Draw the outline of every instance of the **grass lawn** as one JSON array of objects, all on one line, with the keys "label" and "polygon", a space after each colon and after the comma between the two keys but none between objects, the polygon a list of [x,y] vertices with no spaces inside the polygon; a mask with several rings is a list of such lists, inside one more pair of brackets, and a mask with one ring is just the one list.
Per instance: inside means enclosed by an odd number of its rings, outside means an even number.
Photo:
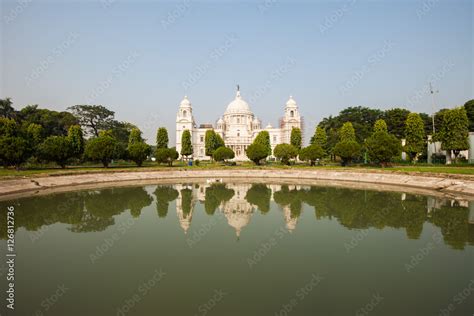
[{"label": "grass lawn", "polygon": [[126,162],[113,163],[109,168],[103,168],[99,165],[70,166],[65,169],[52,166],[32,166],[18,171],[14,169],[0,169],[0,179],[37,176],[55,176],[69,174],[94,173],[105,172],[134,172],[139,171],[141,172],[176,169],[174,170],[184,169],[191,170],[214,169],[306,169],[304,168],[315,170],[320,169],[324,169],[354,171],[395,172],[452,174],[465,175],[474,175],[474,165],[432,165],[420,164],[415,166],[409,165],[396,165],[392,167],[385,168],[363,165],[354,165],[346,168],[336,164],[321,166],[311,167],[306,164],[298,164],[290,166],[285,166],[275,162],[271,162],[263,166],[257,166],[250,162],[241,162],[236,166],[226,166],[221,164],[206,162],[202,162],[197,166],[188,166],[182,162],[175,162],[172,168],[164,165],[158,165],[152,162],[145,162],[143,167],[136,167],[134,164]]}]

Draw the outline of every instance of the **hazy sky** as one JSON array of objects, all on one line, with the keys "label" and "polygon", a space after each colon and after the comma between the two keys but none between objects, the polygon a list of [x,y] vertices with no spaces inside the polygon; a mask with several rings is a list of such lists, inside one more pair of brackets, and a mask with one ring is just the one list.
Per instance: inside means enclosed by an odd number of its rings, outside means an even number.
[{"label": "hazy sky", "polygon": [[3,0],[1,11],[1,69],[0,98],[12,97],[17,109],[29,104],[60,110],[76,104],[101,104],[115,111],[117,119],[132,122],[142,129],[150,144],[154,142],[156,127],[167,126],[173,144],[177,106],[186,93],[190,98],[197,123],[215,122],[235,95],[235,86],[239,83],[244,98],[264,124],[277,124],[289,95],[293,95],[306,122],[306,142],[323,116],[335,115],[344,107],[360,105],[383,109],[402,107],[415,111],[432,113],[432,102],[426,85],[432,81],[439,92],[436,96],[436,108],[457,106],[474,97],[473,78],[473,0],[337,1],[286,1],[272,0],[250,1],[145,1],[115,0],[79,1]]}]

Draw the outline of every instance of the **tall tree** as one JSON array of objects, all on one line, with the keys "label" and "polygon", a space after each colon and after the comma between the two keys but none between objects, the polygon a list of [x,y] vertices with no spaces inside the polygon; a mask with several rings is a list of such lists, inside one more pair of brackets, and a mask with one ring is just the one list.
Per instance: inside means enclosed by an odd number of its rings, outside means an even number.
[{"label": "tall tree", "polygon": [[273,153],[272,152],[270,140],[270,136],[268,132],[269,131],[263,131],[259,132],[253,142],[253,144],[257,144],[261,145],[264,149],[268,157],[269,156]]},{"label": "tall tree", "polygon": [[381,132],[388,133],[388,128],[386,122],[382,119],[380,119],[376,121],[374,125],[374,133],[377,132]]},{"label": "tall tree", "polygon": [[72,111],[79,121],[80,125],[86,129],[89,133],[97,137],[98,137],[101,130],[106,130],[110,128],[111,124],[114,119],[115,112],[108,109],[101,105],[77,105],[67,108]]},{"label": "tall tree", "polygon": [[43,128],[41,125],[33,123],[29,123],[26,129],[26,139],[29,144],[30,148],[31,148],[33,153],[36,153],[37,148],[41,143],[43,140]]},{"label": "tall tree", "polygon": [[361,149],[359,144],[356,140],[355,130],[350,122],[345,122],[339,131],[339,137],[340,141],[336,144],[334,148],[333,153],[341,158],[342,165],[346,165],[353,161],[357,157],[358,157],[360,153],[360,149]]},{"label": "tall tree", "polygon": [[466,102],[464,105],[469,122],[469,130],[470,132],[474,132],[474,99]]},{"label": "tall tree", "polygon": [[14,165],[18,171],[19,167],[20,169],[21,164],[25,162],[32,154],[32,150],[31,146],[23,136],[19,127],[15,120],[7,118],[0,117],[0,162],[6,167]]},{"label": "tall tree", "polygon": [[127,151],[131,130],[139,128],[133,124],[128,122],[114,120],[110,122],[110,129],[107,130],[111,133],[111,136],[115,138],[117,142],[117,145],[115,151],[114,158],[118,159],[122,159],[126,160],[129,159],[128,152]]},{"label": "tall tree", "polygon": [[451,150],[454,154],[456,163],[460,151],[469,149],[468,135],[469,133],[469,123],[466,111],[464,107],[460,107],[446,111],[443,116],[443,121],[440,128],[435,135],[435,140],[441,141],[441,148],[451,153]]},{"label": "tall tree", "polygon": [[414,163],[416,162],[418,157],[423,151],[426,142],[425,139],[425,134],[424,123],[421,117],[418,113],[410,113],[406,119],[405,128],[405,143],[404,150],[408,155],[411,161]]},{"label": "tall tree", "polygon": [[16,118],[22,125],[37,124],[42,126],[42,137],[45,138],[49,136],[66,136],[68,132],[69,127],[79,124],[77,119],[71,112],[59,112],[46,109],[39,109],[37,105],[28,105],[16,113]]},{"label": "tall tree", "polygon": [[356,137],[355,130],[351,122],[347,122],[343,124],[339,131],[339,137],[340,141],[356,141]]},{"label": "tall tree", "polygon": [[5,99],[0,99],[0,117],[9,118],[14,118],[15,116],[15,111],[13,107],[12,108],[12,103],[11,98],[7,98]]},{"label": "tall tree", "polygon": [[132,160],[140,167],[147,158],[151,153],[151,147],[147,144],[145,142],[141,135],[141,131],[137,128],[134,128],[130,133],[129,139],[128,148],[127,147],[129,158]]},{"label": "tall tree", "polygon": [[224,142],[222,138],[215,131],[211,129],[210,129],[206,131],[205,136],[205,150],[206,156],[208,156],[212,159],[214,152],[219,148],[224,146]]},{"label": "tall tree", "polygon": [[83,136],[82,130],[80,126],[79,125],[75,125],[70,127],[68,131],[68,135],[69,141],[71,145],[72,156],[79,159],[81,158],[84,151],[85,146],[85,142]]},{"label": "tall tree", "polygon": [[160,127],[157,132],[156,144],[156,148],[159,149],[164,148],[168,148],[169,138],[167,129],[164,127]]},{"label": "tall tree", "polygon": [[401,151],[401,146],[400,141],[397,137],[392,134],[388,133],[387,126],[384,120],[377,120],[374,126],[374,131],[372,135],[366,139],[365,145],[366,144],[368,156],[370,161],[380,164],[384,166],[390,162],[396,156],[400,155]]},{"label": "tall tree", "polygon": [[88,140],[85,149],[85,156],[92,160],[101,161],[104,167],[108,167],[111,161],[115,157],[116,151],[117,141],[112,135],[111,131],[100,131],[99,136]]},{"label": "tall tree", "polygon": [[355,131],[356,137],[356,141],[361,143],[372,134],[372,128],[374,124],[377,119],[382,118],[383,114],[381,110],[358,106],[359,107],[349,107],[341,111],[338,116],[339,124],[338,129],[344,122],[351,122]]},{"label": "tall tree", "polygon": [[181,150],[180,154],[185,157],[188,158],[188,156],[192,155],[193,153],[193,148],[192,144],[191,135],[190,131],[187,129],[183,131],[181,142]]},{"label": "tall tree", "polygon": [[405,123],[410,111],[405,109],[399,108],[395,108],[387,110],[383,113],[383,118],[386,123],[388,128],[388,132],[396,136],[397,138],[402,139],[405,135]]},{"label": "tall tree", "polygon": [[39,156],[42,160],[51,161],[57,163],[60,167],[64,169],[66,165],[73,155],[70,138],[66,136],[51,136],[46,138],[44,142],[39,145]]},{"label": "tall tree", "polygon": [[297,150],[300,150],[302,146],[302,135],[301,130],[302,129],[293,127],[291,131],[290,140],[290,144],[294,146]]},{"label": "tall tree", "polygon": [[319,145],[326,153],[328,138],[326,132],[322,127],[318,126],[315,131],[315,133],[311,140],[311,145]]}]

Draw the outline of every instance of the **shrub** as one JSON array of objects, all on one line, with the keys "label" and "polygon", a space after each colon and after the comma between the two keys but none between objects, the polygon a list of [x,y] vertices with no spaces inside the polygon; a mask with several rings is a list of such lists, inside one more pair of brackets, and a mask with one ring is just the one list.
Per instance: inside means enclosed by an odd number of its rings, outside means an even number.
[{"label": "shrub", "polygon": [[290,159],[296,158],[297,154],[298,156],[298,151],[296,147],[290,144],[280,144],[275,147],[274,152],[274,156],[281,161],[282,164],[289,165],[290,163]]},{"label": "shrub", "polygon": [[28,145],[28,143],[24,138],[15,136],[0,136],[0,160],[4,166],[9,166],[14,165],[19,170],[20,165],[26,161],[31,155],[31,151]]},{"label": "shrub", "polygon": [[319,145],[315,143],[315,144],[305,147],[300,151],[299,155],[299,159],[303,161],[309,161],[311,166],[315,166],[315,161],[324,157],[325,153],[322,147]]},{"label": "shrub", "polygon": [[342,141],[338,142],[334,148],[334,154],[340,157],[342,161],[342,164],[345,165],[349,164],[354,159],[359,156],[361,147],[355,140],[344,140],[346,141]]},{"label": "shrub", "polygon": [[231,159],[235,158],[235,154],[233,150],[231,148],[222,146],[215,150],[213,154],[213,158],[215,161],[222,162]]},{"label": "shrub", "polygon": [[136,142],[138,143],[130,144],[128,147],[128,157],[133,161],[140,167],[147,158],[151,153],[151,147],[147,144],[143,142]]},{"label": "shrub", "polygon": [[267,147],[261,144],[255,143],[248,146],[246,152],[247,157],[257,165],[260,165],[262,160],[266,158],[268,155],[268,149]]},{"label": "shrub", "polygon": [[170,166],[172,166],[173,161],[177,159],[180,156],[174,147],[172,148],[158,148],[155,153],[155,157],[157,162],[160,163],[166,163]]},{"label": "shrub", "polygon": [[90,159],[102,162],[103,166],[107,168],[109,164],[114,157],[116,151],[117,141],[110,133],[106,132],[100,132],[98,137],[93,138],[88,141],[86,145],[85,152],[85,156]]},{"label": "shrub", "polygon": [[393,135],[387,132],[379,131],[372,134],[373,135],[366,140],[367,151],[368,155],[370,161],[383,165],[385,165],[391,161],[395,156],[401,155],[401,145],[399,140]]},{"label": "shrub", "polygon": [[52,161],[58,164],[61,168],[65,168],[67,163],[74,155],[74,150],[72,146],[70,138],[65,136],[51,136],[46,138],[44,142],[40,144],[38,150],[38,154],[40,159],[48,161]]}]

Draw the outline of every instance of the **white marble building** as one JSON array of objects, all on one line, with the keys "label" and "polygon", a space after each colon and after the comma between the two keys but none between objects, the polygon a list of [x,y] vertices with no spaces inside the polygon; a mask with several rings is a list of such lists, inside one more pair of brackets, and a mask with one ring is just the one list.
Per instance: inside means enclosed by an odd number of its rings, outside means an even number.
[{"label": "white marble building", "polygon": [[215,124],[202,124],[198,126],[195,121],[193,115],[193,108],[191,103],[186,95],[179,105],[176,122],[176,149],[180,154],[181,148],[181,138],[184,130],[189,130],[192,136],[193,152],[193,159],[198,159],[202,160],[209,159],[205,154],[205,134],[208,129],[213,129],[224,138],[225,145],[233,149],[236,156],[235,160],[247,160],[245,152],[246,148],[251,144],[259,132],[265,130],[269,132],[272,149],[277,145],[283,143],[289,143],[292,128],[296,127],[302,129],[302,121],[297,104],[291,95],[285,106],[283,116],[280,121],[280,126],[276,128],[269,124],[263,128],[260,120],[252,112],[249,105],[243,98],[238,90],[234,100],[229,103],[222,117],[217,120]]}]

